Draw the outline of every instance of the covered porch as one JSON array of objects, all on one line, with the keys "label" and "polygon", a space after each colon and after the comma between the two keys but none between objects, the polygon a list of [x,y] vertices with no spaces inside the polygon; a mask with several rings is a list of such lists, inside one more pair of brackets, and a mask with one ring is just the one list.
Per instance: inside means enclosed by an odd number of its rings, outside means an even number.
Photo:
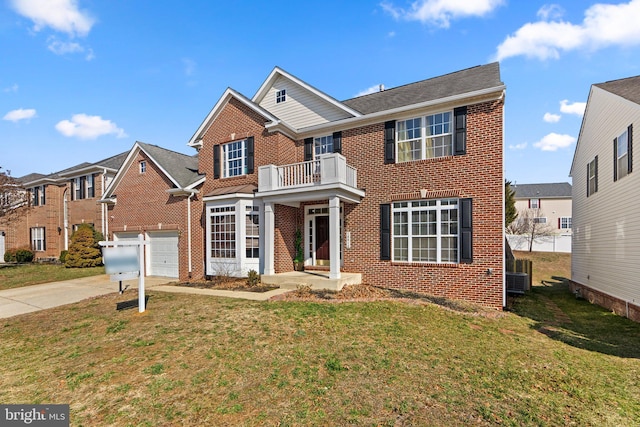
[{"label": "covered porch", "polygon": [[[357,187],[357,176],[356,169],[348,165],[345,157],[337,153],[333,153],[314,160],[283,166],[267,165],[259,168],[258,192],[255,194],[264,202],[264,272],[262,279],[264,283],[277,284],[276,282],[293,284],[297,279],[313,287],[339,290],[346,284],[360,283],[361,275],[341,273],[344,231],[343,227],[342,206],[346,204],[360,203],[366,192]],[[275,208],[277,204],[298,208],[304,205],[304,222],[299,228],[303,234],[305,267],[327,266],[329,271],[282,272],[276,276],[275,265]],[[314,201],[313,205],[305,204]]]}]

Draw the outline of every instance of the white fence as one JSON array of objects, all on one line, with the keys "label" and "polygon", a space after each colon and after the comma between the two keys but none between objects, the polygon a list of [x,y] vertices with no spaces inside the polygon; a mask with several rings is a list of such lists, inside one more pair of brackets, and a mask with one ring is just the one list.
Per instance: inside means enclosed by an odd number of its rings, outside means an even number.
[{"label": "white fence", "polygon": [[[534,239],[532,251],[537,252],[554,252],[571,253],[571,234],[560,234],[562,235],[545,236]],[[526,235],[508,235],[506,236],[512,250],[517,251],[529,251],[529,242],[530,236]]]}]

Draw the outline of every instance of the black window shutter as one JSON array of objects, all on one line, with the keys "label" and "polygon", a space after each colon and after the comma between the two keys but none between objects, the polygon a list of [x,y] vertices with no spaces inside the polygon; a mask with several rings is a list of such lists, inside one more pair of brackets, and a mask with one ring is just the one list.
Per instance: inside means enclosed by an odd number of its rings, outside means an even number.
[{"label": "black window shutter", "polygon": [[333,152],[341,154],[342,152],[342,133],[343,132],[339,131],[333,133]]},{"label": "black window shutter", "polygon": [[598,156],[596,155],[594,160],[595,162],[595,178],[594,193],[598,191]]},{"label": "black window shutter", "polygon": [[633,126],[632,124],[628,126],[628,173],[631,173],[633,168],[632,167],[632,150],[633,130]]},{"label": "black window shutter", "polygon": [[381,204],[380,207],[380,260],[391,260],[391,204]]},{"label": "black window shutter", "polygon": [[42,196],[41,194],[42,205],[46,205],[46,186],[43,185],[42,188]]},{"label": "black window shutter", "polygon": [[254,172],[254,162],[255,153],[254,146],[254,137],[252,136],[248,137],[246,142],[247,146],[247,173],[249,174],[253,174]]},{"label": "black window shutter", "polygon": [[29,231],[29,236],[31,248],[32,251],[34,251],[36,250],[33,238],[33,228],[30,228]]},{"label": "black window shutter", "polygon": [[617,145],[618,139],[614,137],[613,144],[613,182],[617,181],[617,155],[618,157],[617,150]]},{"label": "black window shutter", "polygon": [[466,138],[467,116],[467,108],[465,105],[464,107],[454,108],[454,155],[462,155],[466,154]]},{"label": "black window shutter", "polygon": [[473,259],[472,242],[473,238],[472,225],[472,198],[465,198],[460,200],[460,236],[461,240],[460,245],[461,250],[460,263],[472,263]]},{"label": "black window shutter", "polygon": [[385,155],[384,164],[391,164],[395,163],[395,136],[396,120],[385,122],[385,131],[384,135],[385,139]]},{"label": "black window shutter", "polygon": [[214,175],[214,179],[216,179],[220,178],[220,149],[221,149],[220,145],[214,145],[213,149]]},{"label": "black window shutter", "polygon": [[43,227],[42,230],[42,250],[45,251],[46,251],[46,227]]},{"label": "black window shutter", "polygon": [[96,178],[97,174],[92,174],[91,177],[91,182],[92,184],[89,190],[89,194],[88,197],[90,198],[94,198],[95,196],[95,192]]},{"label": "black window shutter", "polygon": [[309,161],[313,160],[313,138],[306,138],[304,141],[304,161]]},{"label": "black window shutter", "polygon": [[588,163],[587,166],[586,183],[587,184],[586,191],[587,189],[586,194],[588,198],[590,195],[589,185],[590,181],[589,177],[590,173],[590,163]]}]

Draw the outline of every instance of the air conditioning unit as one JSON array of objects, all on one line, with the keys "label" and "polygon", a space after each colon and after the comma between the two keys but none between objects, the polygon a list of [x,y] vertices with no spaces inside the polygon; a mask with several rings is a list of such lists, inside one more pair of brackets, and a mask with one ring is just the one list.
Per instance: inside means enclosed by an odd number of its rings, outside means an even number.
[{"label": "air conditioning unit", "polygon": [[507,291],[508,293],[517,294],[523,294],[527,291],[529,291],[529,275],[526,273],[522,273],[506,272]]}]

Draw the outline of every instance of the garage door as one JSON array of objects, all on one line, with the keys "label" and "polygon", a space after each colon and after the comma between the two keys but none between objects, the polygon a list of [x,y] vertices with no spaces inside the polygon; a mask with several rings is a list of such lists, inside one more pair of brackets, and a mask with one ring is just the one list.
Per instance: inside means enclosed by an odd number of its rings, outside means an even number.
[{"label": "garage door", "polygon": [[150,257],[149,266],[149,275],[177,278],[179,276],[178,263],[178,235],[177,231],[168,231],[166,232],[149,232],[149,253]]}]

